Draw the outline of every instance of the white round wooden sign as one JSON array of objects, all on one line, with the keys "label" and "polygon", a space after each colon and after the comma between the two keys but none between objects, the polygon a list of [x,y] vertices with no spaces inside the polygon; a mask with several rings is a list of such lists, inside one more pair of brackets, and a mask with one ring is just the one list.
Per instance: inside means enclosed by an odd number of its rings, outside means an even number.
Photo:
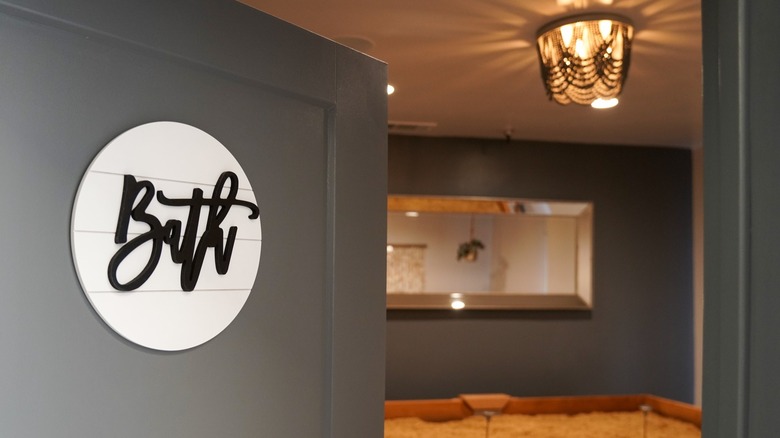
[{"label": "white round wooden sign", "polygon": [[238,162],[220,142],[200,129],[177,122],[153,122],[133,128],[121,134],[102,149],[84,174],[74,203],[71,225],[71,243],[74,262],[81,285],[89,301],[106,324],[129,341],[156,350],[174,351],[188,349],[207,342],[227,327],[242,309],[253,287],[259,265],[262,237],[258,206],[249,181]]}]

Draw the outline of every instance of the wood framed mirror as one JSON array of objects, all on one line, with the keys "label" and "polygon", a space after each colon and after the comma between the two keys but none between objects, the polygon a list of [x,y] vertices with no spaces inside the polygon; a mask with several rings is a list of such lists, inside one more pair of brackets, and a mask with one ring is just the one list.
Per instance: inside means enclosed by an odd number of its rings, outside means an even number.
[{"label": "wood framed mirror", "polygon": [[387,304],[389,309],[498,309],[587,310],[592,309],[593,207],[592,202],[501,198],[414,196],[390,195],[388,199],[387,264]]}]

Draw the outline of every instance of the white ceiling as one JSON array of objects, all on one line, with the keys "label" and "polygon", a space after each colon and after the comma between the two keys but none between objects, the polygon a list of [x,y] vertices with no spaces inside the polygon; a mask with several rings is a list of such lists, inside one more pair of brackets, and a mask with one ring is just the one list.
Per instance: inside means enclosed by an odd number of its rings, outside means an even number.
[{"label": "white ceiling", "polygon": [[[349,36],[369,40],[373,46],[361,50],[388,63],[389,81],[397,90],[388,99],[389,121],[434,122],[437,126],[422,135],[492,138],[503,138],[510,127],[513,139],[607,144],[700,147],[702,142],[701,41],[700,0],[240,0],[244,3],[336,41],[346,41]],[[618,107],[601,111],[575,104],[563,106],[548,100],[541,79],[534,34],[546,23],[565,16],[593,12],[609,12],[626,16],[634,23],[635,33],[629,74]]]}]

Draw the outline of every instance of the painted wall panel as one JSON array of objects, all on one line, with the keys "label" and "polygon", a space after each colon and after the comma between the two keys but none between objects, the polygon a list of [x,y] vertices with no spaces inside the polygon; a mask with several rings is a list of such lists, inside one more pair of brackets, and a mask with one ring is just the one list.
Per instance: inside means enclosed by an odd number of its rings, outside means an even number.
[{"label": "painted wall panel", "polygon": [[[332,330],[335,324],[349,324],[361,310],[383,314],[384,258],[366,257],[366,242],[384,239],[384,228],[367,229],[340,265],[343,277],[350,275],[350,256],[361,259],[361,291],[368,299],[344,309],[332,300],[354,289],[332,283],[334,226],[345,227],[340,238],[351,240],[348,214],[336,215],[334,178],[342,178],[340,188],[355,182],[348,159],[337,169],[331,166],[336,145],[346,155],[354,149],[371,146],[370,160],[361,162],[361,199],[368,199],[366,215],[383,215],[384,189],[384,127],[372,123],[357,130],[352,139],[334,138],[333,130],[344,124],[365,124],[360,118],[384,118],[384,66],[355,54],[336,60],[336,45],[233,2],[2,2],[0,6],[0,199],[0,238],[3,253],[0,316],[0,425],[8,436],[212,437],[217,436],[327,436],[346,419],[332,412],[346,402],[360,414],[353,431],[339,436],[365,436],[360,430],[381,427],[382,363],[342,378],[378,381],[348,393],[332,385],[335,356],[346,366],[362,358],[333,353],[334,342],[348,350],[359,347]],[[263,214],[263,255],[253,293],[234,322],[215,339],[193,350],[162,354],[133,345],[117,335],[94,313],[81,290],[71,260],[68,228],[74,196],[83,172],[104,144],[130,127],[156,120],[175,120],[197,126],[219,139],[244,167]],[[363,94],[337,99],[339,63],[357,71],[361,81],[351,81]],[[363,353],[383,357],[381,320],[363,329]],[[371,102],[360,115],[333,117],[333,111],[358,99]],[[355,199],[344,192],[345,211]]]},{"label": "painted wall panel", "polygon": [[765,55],[773,45],[765,36],[775,28],[780,8],[777,2],[760,0],[748,2],[721,0],[702,3],[704,31],[705,141],[704,164],[704,327],[703,432],[706,437],[737,437],[742,438],[774,436],[780,428],[777,412],[780,407],[780,387],[777,372],[780,362],[777,310],[780,305],[777,294],[780,284],[777,266],[780,259],[777,219],[780,212],[778,200],[778,122],[780,93],[774,83],[780,70],[780,61],[775,57]]}]

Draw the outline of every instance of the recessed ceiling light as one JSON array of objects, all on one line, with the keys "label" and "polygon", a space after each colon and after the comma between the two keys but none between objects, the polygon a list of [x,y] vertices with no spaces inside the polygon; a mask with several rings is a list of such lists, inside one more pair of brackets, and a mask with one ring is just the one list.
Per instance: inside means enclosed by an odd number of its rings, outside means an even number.
[{"label": "recessed ceiling light", "polygon": [[618,98],[604,99],[598,98],[591,103],[591,107],[598,109],[605,109],[615,107],[618,103]]},{"label": "recessed ceiling light", "polygon": [[388,84],[387,87],[387,94],[390,95],[394,93],[395,89],[396,88],[392,85]]},{"label": "recessed ceiling light", "polygon": [[406,213],[405,211],[405,216],[410,217],[419,217],[419,212],[413,211],[407,211]]}]

